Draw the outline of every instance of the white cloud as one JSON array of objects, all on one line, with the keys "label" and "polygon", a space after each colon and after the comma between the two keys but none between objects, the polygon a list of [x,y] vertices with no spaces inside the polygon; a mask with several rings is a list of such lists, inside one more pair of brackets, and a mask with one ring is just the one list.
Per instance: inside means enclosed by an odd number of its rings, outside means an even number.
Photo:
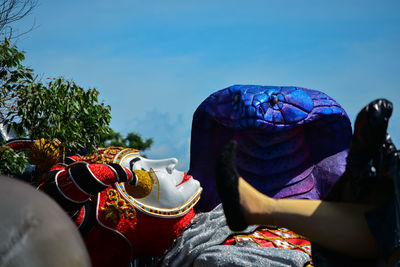
[{"label": "white cloud", "polygon": [[181,114],[173,115],[167,112],[163,112],[156,108],[148,112],[140,114],[133,119],[128,119],[122,132],[124,133],[133,131],[140,133],[145,138],[153,137],[154,143],[150,150],[146,150],[144,153],[150,158],[158,159],[174,157],[179,160],[177,168],[187,171],[189,166],[189,152],[190,140],[191,116]]}]

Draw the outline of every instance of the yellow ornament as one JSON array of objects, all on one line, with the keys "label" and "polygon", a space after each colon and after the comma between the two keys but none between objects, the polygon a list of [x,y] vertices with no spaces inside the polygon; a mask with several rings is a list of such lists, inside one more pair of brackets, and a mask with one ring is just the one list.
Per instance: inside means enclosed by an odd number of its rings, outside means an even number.
[{"label": "yellow ornament", "polygon": [[56,139],[52,140],[42,138],[35,141],[29,152],[29,157],[32,163],[39,167],[41,169],[48,169],[52,166],[59,160],[60,156],[60,151],[59,146],[60,142]]},{"label": "yellow ornament", "polygon": [[135,198],[143,198],[149,195],[152,191],[154,182],[152,178],[147,171],[141,170],[134,170],[134,172],[138,180],[138,182],[136,186],[129,185],[127,182],[125,185],[125,189],[129,195],[130,195]]}]

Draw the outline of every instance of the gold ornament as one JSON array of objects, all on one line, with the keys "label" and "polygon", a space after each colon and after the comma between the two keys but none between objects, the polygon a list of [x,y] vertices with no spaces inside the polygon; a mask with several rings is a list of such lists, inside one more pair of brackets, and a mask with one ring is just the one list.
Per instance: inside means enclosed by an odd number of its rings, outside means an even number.
[{"label": "gold ornament", "polygon": [[41,169],[48,169],[52,166],[59,160],[60,156],[60,142],[56,139],[50,140],[42,138],[35,141],[29,152],[29,157],[32,163],[39,167]]},{"label": "gold ornament", "polygon": [[125,183],[125,186],[126,190],[132,197],[137,198],[143,198],[150,194],[153,188],[154,183],[153,179],[147,171],[141,170],[134,170],[134,172],[138,180],[138,182],[136,186],[129,185],[128,183]]},{"label": "gold ornament", "polygon": [[[112,147],[102,148],[98,148],[97,152],[86,155],[81,157],[81,160],[91,163],[109,164],[110,163],[114,162],[115,157],[120,153],[121,153],[121,151],[127,150],[129,149],[122,147],[114,147],[110,146]],[[133,150],[138,152],[138,150],[130,149],[129,150]]]},{"label": "gold ornament", "polygon": [[115,224],[119,223],[118,222],[122,217],[123,214],[126,218],[131,219],[135,218],[136,214],[136,212],[134,208],[126,203],[120,196],[120,194],[114,189],[109,189],[107,192],[108,200],[111,200],[105,204],[105,208],[101,206],[101,211],[105,211],[105,218],[106,220],[110,220]]}]

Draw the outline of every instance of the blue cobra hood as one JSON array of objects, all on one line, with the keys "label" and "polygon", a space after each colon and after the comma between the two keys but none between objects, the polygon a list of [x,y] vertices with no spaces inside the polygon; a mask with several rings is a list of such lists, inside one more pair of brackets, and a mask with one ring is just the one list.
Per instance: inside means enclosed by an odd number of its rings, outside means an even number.
[{"label": "blue cobra hood", "polygon": [[190,174],[200,181],[204,189],[198,210],[205,211],[212,209],[219,201],[214,184],[214,171],[216,159],[225,143],[234,138],[238,143],[238,151],[236,161],[239,173],[251,184],[264,193],[277,198],[302,198],[319,199],[325,194],[344,171],[345,161],[351,138],[351,125],[347,115],[340,105],[327,95],[319,91],[296,87],[288,87],[245,85],[235,85],[216,92],[203,101],[194,114],[192,128]]}]

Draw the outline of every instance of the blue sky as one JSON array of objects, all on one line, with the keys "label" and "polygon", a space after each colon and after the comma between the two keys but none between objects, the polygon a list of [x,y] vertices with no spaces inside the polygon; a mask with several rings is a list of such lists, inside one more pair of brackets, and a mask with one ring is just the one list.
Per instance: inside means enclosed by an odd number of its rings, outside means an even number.
[{"label": "blue sky", "polygon": [[400,146],[400,1],[371,1],[367,0],[327,1],[316,0],[298,1],[284,1],[168,0],[160,1],[116,0],[112,1],[96,0],[79,1],[75,0],[39,0],[39,5],[28,18],[15,25],[18,30],[22,31],[30,26],[35,18],[37,28],[19,39],[17,43],[18,47],[26,51],[26,63],[45,78],[59,76],[72,79],[85,88],[95,88],[100,91],[100,98],[112,108],[112,128],[122,133],[133,131],[138,132],[144,137],[153,137],[155,142],[151,150],[145,153],[151,158],[176,157],[180,160],[179,168],[187,169],[189,162],[190,129],[193,111],[210,93],[234,84],[289,85],[316,89],[326,93],[338,101],[345,109],[352,121],[363,106],[375,98],[386,97],[394,103],[395,107],[389,130],[398,146]]}]

